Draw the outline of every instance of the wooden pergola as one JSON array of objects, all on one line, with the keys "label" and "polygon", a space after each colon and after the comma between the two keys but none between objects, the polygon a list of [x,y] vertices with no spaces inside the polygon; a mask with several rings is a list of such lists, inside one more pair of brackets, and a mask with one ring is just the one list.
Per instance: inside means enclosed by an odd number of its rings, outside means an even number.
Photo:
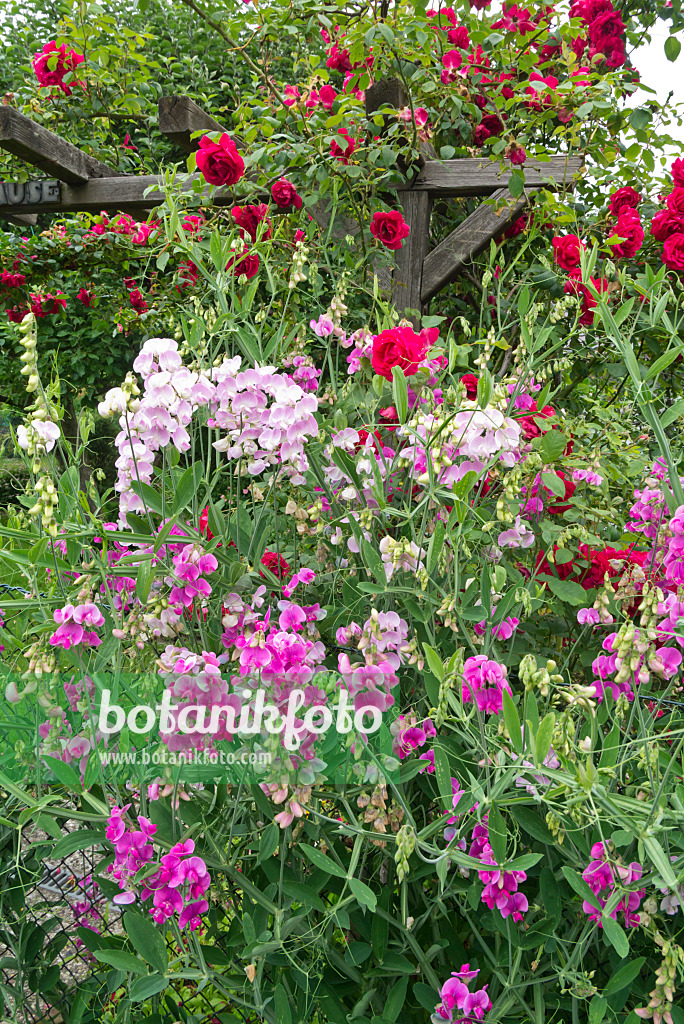
[{"label": "wooden pergola", "polygon": [[[512,166],[480,158],[439,160],[429,144],[421,144],[420,170],[411,180],[395,188],[397,201],[411,230],[396,258],[391,280],[382,283],[391,289],[392,298],[399,311],[425,311],[430,300],[522,213],[534,193],[543,188],[571,188],[583,165],[580,156],[555,156],[542,163],[528,159],[523,166],[525,192],[514,198],[508,187]],[[165,199],[160,176],[121,174],[8,105],[0,107],[0,146],[49,177],[23,182],[0,182],[0,217],[22,225],[36,224],[38,213],[123,212],[144,217]],[[195,132],[224,132],[224,127],[187,97],[163,97],[158,108],[160,132],[189,153],[198,147]],[[465,197],[482,197],[486,200],[437,246],[430,250],[430,214],[435,201]],[[366,113],[370,116],[390,107],[396,110],[406,105],[399,82],[382,80],[366,92]],[[230,189],[216,189],[210,201],[219,205],[230,205],[235,201]],[[188,177],[187,188],[202,177],[197,173]],[[325,220],[326,212],[319,206],[314,215]]]}]

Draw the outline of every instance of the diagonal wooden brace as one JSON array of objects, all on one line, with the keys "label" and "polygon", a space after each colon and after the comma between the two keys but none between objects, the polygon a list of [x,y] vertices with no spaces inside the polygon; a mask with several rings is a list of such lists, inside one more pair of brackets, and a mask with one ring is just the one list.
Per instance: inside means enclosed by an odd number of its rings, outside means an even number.
[{"label": "diagonal wooden brace", "polygon": [[199,131],[210,132],[225,132],[224,128],[192,100],[185,96],[170,96],[161,98],[158,105],[159,125],[159,131],[188,153],[196,151],[199,147],[199,139],[191,139],[192,134]]},{"label": "diagonal wooden brace", "polygon": [[64,139],[28,118],[11,106],[0,106],[0,147],[48,174],[71,185],[81,185],[94,178],[119,177],[119,172],[98,161]]},{"label": "diagonal wooden brace", "polygon": [[519,217],[529,202],[529,196],[535,189],[530,190],[516,200],[506,187],[492,194],[490,201],[481,205],[424,258],[422,269],[422,276],[420,286],[420,301],[425,304],[439,291],[454,280],[460,269],[488,247],[491,241]]}]

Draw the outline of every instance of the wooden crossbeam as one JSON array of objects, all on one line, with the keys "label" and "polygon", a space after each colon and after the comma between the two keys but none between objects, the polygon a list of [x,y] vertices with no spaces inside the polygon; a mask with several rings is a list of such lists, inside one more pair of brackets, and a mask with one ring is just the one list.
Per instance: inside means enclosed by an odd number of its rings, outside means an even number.
[{"label": "wooden crossbeam", "polygon": [[[399,310],[421,310],[421,272],[429,247],[429,232],[432,198],[428,192],[406,192],[399,195],[404,220],[410,225],[410,232],[395,256],[395,265],[392,277],[392,299]],[[415,326],[419,327],[418,319],[411,317]]]},{"label": "wooden crossbeam", "polygon": [[453,281],[460,269],[488,247],[491,239],[497,236],[523,212],[529,201],[529,192],[516,200],[506,187],[492,194],[491,201],[481,205],[425,257],[422,266],[422,278],[420,284],[420,302],[425,303],[444,287]]},{"label": "wooden crossbeam", "polygon": [[[413,182],[396,186],[398,192],[409,191],[427,191],[440,198],[453,197],[469,197],[490,195],[507,185],[513,167],[506,161],[503,167],[498,163],[478,158],[463,158],[445,161],[427,161]],[[584,164],[581,156],[553,156],[546,162],[527,160],[520,169],[524,174],[526,188],[549,186],[556,188],[564,185],[571,187],[575,178]]]},{"label": "wooden crossbeam", "polygon": [[94,178],[119,176],[119,172],[98,161],[59,136],[33,121],[10,106],[0,106],[0,147],[48,174],[70,185],[80,185]]},{"label": "wooden crossbeam", "polygon": [[161,98],[158,105],[159,125],[159,130],[185,151],[189,153],[197,150],[199,146],[199,139],[192,139],[191,134],[198,131],[211,132],[224,132],[224,128],[192,100],[184,96],[169,96]]},{"label": "wooden crossbeam", "polygon": [[[60,182],[60,200],[55,206],[58,213],[85,212],[98,213],[103,210],[109,212],[118,212],[124,210],[140,213],[162,203],[165,197],[162,186],[164,179],[156,175],[128,175],[112,178],[93,178],[83,184],[75,186]],[[21,214],[46,212],[46,206],[40,202],[23,202],[21,206]],[[17,212],[16,204],[0,204],[0,217],[11,215]],[[232,196],[217,194],[215,201],[220,205],[232,202]],[[200,179],[201,175],[195,173],[185,184],[189,190],[193,182]],[[152,193],[146,197],[144,193],[149,188],[153,188]]]}]

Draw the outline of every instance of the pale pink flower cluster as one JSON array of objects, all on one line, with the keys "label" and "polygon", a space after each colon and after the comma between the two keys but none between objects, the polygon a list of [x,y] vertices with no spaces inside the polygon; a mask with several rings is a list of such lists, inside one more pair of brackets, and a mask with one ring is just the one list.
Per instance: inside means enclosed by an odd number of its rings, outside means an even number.
[{"label": "pale pink flower cluster", "polygon": [[506,666],[489,659],[484,655],[476,655],[467,659],[464,665],[463,672],[462,698],[464,704],[475,702],[480,713],[497,714],[503,709],[503,690],[511,692],[507,677],[507,670]]},{"label": "pale pink flower cluster", "polygon": [[585,482],[591,486],[599,486],[603,481],[603,477],[593,469],[574,469],[572,475],[573,482]]},{"label": "pale pink flower cluster", "polygon": [[227,454],[228,458],[244,460],[246,471],[254,477],[271,468],[278,469],[295,484],[303,484],[309,465],[303,448],[307,441],[318,434],[318,425],[314,415],[318,407],[318,400],[314,394],[308,393],[286,376],[277,372],[274,367],[254,367],[240,372],[241,359],[237,358],[223,361],[212,373],[215,389],[211,397],[209,426],[225,431],[227,436],[214,443],[214,448]]},{"label": "pale pink flower cluster", "polygon": [[123,818],[130,805],[121,808],[113,807],[105,833],[115,852],[115,861],[107,868],[123,892],[113,898],[116,904],[131,904],[138,898],[144,903],[151,899],[150,914],[159,925],[177,915],[179,927],[195,930],[201,925],[201,915],[208,910],[208,902],[204,897],[211,884],[211,879],[204,860],[194,854],[195,844],[191,839],[178,843],[159,859],[157,870],[149,874],[149,868],[155,864],[155,853],[152,839],[158,828],[142,815],[137,815],[138,829],[132,829]]},{"label": "pale pink flower cluster", "polygon": [[[66,650],[78,644],[89,647],[98,646],[103,642],[94,629],[104,624],[104,618],[100,609],[91,602],[75,606],[70,603],[53,611],[53,619],[58,624],[58,628],[49,638],[49,644],[54,647],[58,646]],[[87,626],[94,627],[88,630]]]},{"label": "pale pink flower cluster", "polygon": [[485,883],[481,898],[489,909],[498,909],[503,918],[511,917],[514,922],[520,922],[524,913],[528,910],[528,901],[524,894],[519,891],[519,884],[527,879],[525,871],[503,871],[499,869],[490,844],[488,827],[483,820],[475,826],[471,835],[471,844],[468,850],[469,856],[476,858],[486,865],[492,865],[495,870],[478,870],[479,880]]},{"label": "pale pink flower cluster", "polygon": [[172,562],[174,569],[174,576],[166,578],[165,582],[170,586],[169,601],[172,606],[180,606],[180,608],[191,608],[194,603],[200,602],[211,594],[212,589],[208,581],[202,577],[206,574],[210,574],[216,571],[218,563],[214,555],[204,553],[201,548],[189,544],[181,546],[181,550],[172,556]]},{"label": "pale pink flower cluster", "polygon": [[[392,736],[392,752],[399,760],[403,760],[411,754],[424,746],[428,739],[433,739],[436,735],[436,729],[433,721],[427,718],[419,726],[413,715],[407,717],[400,715],[390,726],[390,732]],[[430,774],[434,772],[434,751],[430,750],[426,754],[420,755],[422,759],[429,760],[430,764],[424,769]]]},{"label": "pale pink flower cluster", "polygon": [[615,701],[623,693],[630,702],[634,699],[633,686],[648,683],[651,671],[668,681],[676,675],[682,663],[682,653],[675,648],[661,647],[654,649],[647,638],[640,636],[640,631],[636,629],[632,645],[625,659],[621,656],[617,647],[618,633],[613,633],[606,637],[602,645],[607,655],[600,654],[591,665],[596,678],[591,682],[595,690],[595,698],[599,703],[603,701],[606,691],[610,691]]},{"label": "pale pink flower cluster", "polygon": [[684,585],[684,505],[677,508],[674,515],[669,521],[668,525],[671,535],[668,539],[663,563],[665,578],[678,586]]},{"label": "pale pink flower cluster", "polygon": [[533,545],[535,540],[534,532],[522,521],[520,515],[517,515],[514,524],[507,529],[501,532],[497,539],[497,543],[500,547],[521,548],[526,549]]},{"label": "pale pink flower cluster", "polygon": [[28,426],[22,425],[17,426],[17,444],[25,451],[32,451],[39,454],[50,452],[61,435],[60,426],[52,421],[33,418]]},{"label": "pale pink flower cluster", "polygon": [[[604,842],[597,842],[591,848],[592,860],[582,873],[583,880],[588,884],[601,908],[596,907],[588,900],[583,900],[583,911],[602,928],[606,904],[608,903],[616,886],[624,889],[639,882],[643,874],[643,866],[636,861],[626,865],[618,858],[610,857]],[[608,915],[616,921],[618,912],[624,913],[624,924],[628,927],[636,927],[640,922],[638,910],[646,889],[637,889],[626,892],[624,896]]]},{"label": "pale pink flower cluster", "polygon": [[348,370],[348,374],[352,374],[360,371],[362,367],[361,360],[365,359],[370,362],[372,355],[374,338],[373,335],[364,329],[359,329],[346,339],[340,341],[341,346],[347,348],[352,348],[351,353],[347,356]]},{"label": "pale pink flower cluster", "polygon": [[650,540],[656,540],[660,528],[666,520],[668,514],[665,496],[658,484],[666,478],[667,470],[662,460],[658,459],[653,465],[650,476],[646,479],[644,489],[635,489],[634,496],[637,500],[628,512],[633,521],[626,526],[628,530],[641,533]]},{"label": "pale pink flower cluster", "polygon": [[[216,731],[207,731],[211,721],[211,714],[214,707],[233,707],[238,715],[242,705],[241,699],[234,694],[229,695],[229,685],[222,675],[222,668],[228,658],[225,654],[218,656],[210,652],[194,653],[185,648],[167,645],[159,660],[159,673],[163,678],[170,697],[170,706],[177,709],[170,712],[165,722],[163,714],[160,721],[160,737],[171,751],[208,750],[220,739],[232,739],[232,734],[225,731],[226,716],[219,716],[216,725]],[[178,727],[182,723],[185,731],[181,732]]]},{"label": "pale pink flower cluster", "polygon": [[408,635],[408,625],[397,613],[373,611],[358,634],[358,625],[352,622],[348,628],[350,636],[358,637],[357,649],[364,657],[364,662],[352,662],[346,653],[338,654],[338,668],[357,710],[366,706],[375,706],[382,714],[394,704],[394,696],[389,691],[399,683],[397,672],[406,657],[406,643]]}]

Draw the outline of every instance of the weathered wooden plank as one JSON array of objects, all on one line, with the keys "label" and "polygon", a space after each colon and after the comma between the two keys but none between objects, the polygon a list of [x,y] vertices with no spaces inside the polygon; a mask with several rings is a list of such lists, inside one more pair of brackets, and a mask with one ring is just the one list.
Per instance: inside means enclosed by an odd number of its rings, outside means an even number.
[{"label": "weathered wooden plank", "polygon": [[197,131],[212,132],[224,132],[224,128],[192,100],[184,96],[169,96],[160,98],[158,106],[159,126],[160,132],[169,138],[180,147],[189,153],[197,150],[199,146],[199,139],[191,139],[192,133]]},{"label": "weathered wooden plank", "polygon": [[[422,311],[421,294],[422,269],[429,245],[429,229],[432,200],[428,192],[402,192],[399,197],[405,222],[410,226],[409,236],[403,241],[402,248],[396,252],[395,265],[392,284],[392,298],[399,312],[410,310]],[[417,328],[419,324],[414,314],[409,317]]]},{"label": "weathered wooden plank", "polygon": [[12,215],[8,215],[2,218],[20,227],[32,227],[37,225],[38,218],[37,214],[19,214],[17,213]]},{"label": "weathered wooden plank", "polygon": [[72,185],[82,184],[93,178],[118,176],[119,172],[98,161],[59,136],[33,121],[10,106],[0,106],[0,147],[48,174]]},{"label": "weathered wooden plank", "polygon": [[[34,180],[23,182],[14,182],[0,181],[0,205],[6,205],[20,207],[31,204],[44,206],[50,204],[58,204],[60,200],[60,191],[59,182],[53,178],[45,180]],[[22,212],[18,209],[17,214]]]},{"label": "weathered wooden plank", "polygon": [[[56,206],[51,208],[51,212],[67,213],[80,211],[98,213],[102,210],[109,212],[128,210],[132,213],[139,213],[160,204],[164,199],[164,193],[162,189],[163,179],[156,175],[127,175],[113,178],[94,178],[81,185],[72,185],[61,182],[61,200]],[[43,203],[22,203],[21,213],[36,213],[45,212],[46,208]],[[13,205],[0,205],[0,216],[16,211]],[[232,196],[217,196],[218,204],[231,202]],[[193,181],[200,179],[200,175],[196,174],[191,177],[186,187],[191,189]],[[144,194],[147,188],[153,188],[153,192],[147,197]]]},{"label": "weathered wooden plank", "polygon": [[[506,186],[513,168],[505,161],[503,168],[498,161],[483,160],[479,158],[461,158],[447,161],[427,161],[413,182],[397,185],[397,190],[428,191],[439,197],[469,197],[481,195],[489,195]],[[526,188],[572,186],[574,179],[584,165],[580,156],[554,156],[547,162],[540,162],[528,159],[521,169],[524,173]]]},{"label": "weathered wooden plank", "polygon": [[425,303],[454,279],[460,269],[488,247],[491,239],[495,237],[522,213],[529,200],[528,193],[516,200],[505,187],[493,194],[490,201],[481,205],[425,257],[422,268],[421,291],[421,302]]}]

